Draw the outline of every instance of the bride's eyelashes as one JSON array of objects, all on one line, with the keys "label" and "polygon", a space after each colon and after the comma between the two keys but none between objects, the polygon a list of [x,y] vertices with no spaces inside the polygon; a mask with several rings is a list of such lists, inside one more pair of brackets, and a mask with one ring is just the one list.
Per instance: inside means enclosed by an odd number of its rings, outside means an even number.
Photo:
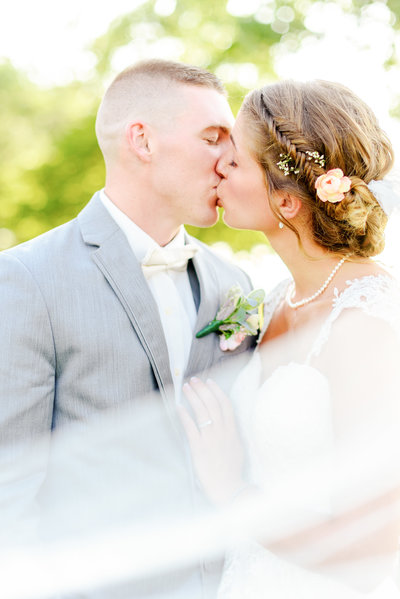
[{"label": "bride's eyelashes", "polygon": [[232,159],[229,163],[229,166],[234,168],[238,166],[236,162],[233,160]]}]

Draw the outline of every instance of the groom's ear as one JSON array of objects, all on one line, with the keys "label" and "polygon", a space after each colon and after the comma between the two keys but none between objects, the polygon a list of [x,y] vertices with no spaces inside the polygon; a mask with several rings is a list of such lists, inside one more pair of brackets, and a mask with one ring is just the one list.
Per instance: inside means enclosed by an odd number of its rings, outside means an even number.
[{"label": "groom's ear", "polygon": [[290,220],[297,216],[302,206],[301,200],[296,196],[286,193],[278,194],[277,201],[277,206],[280,213],[285,219]]},{"label": "groom's ear", "polygon": [[139,122],[135,122],[127,124],[126,133],[126,137],[130,150],[141,160],[145,162],[149,162],[152,154],[149,136],[149,130],[146,124]]}]

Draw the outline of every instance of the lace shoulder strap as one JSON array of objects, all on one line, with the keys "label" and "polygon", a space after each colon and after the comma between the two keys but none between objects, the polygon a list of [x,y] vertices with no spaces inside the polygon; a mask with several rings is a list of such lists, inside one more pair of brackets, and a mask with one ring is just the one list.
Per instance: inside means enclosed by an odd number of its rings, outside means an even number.
[{"label": "lace shoulder strap", "polygon": [[308,355],[306,362],[309,363],[311,359],[318,356],[329,337],[332,326],[345,308],[354,308],[362,310],[367,315],[380,318],[388,323],[396,332],[400,337],[400,288],[397,281],[388,275],[370,275],[357,279],[346,281],[347,286],[340,294],[335,287],[331,312],[321,328]]},{"label": "lace shoulder strap", "polygon": [[273,315],[278,305],[282,301],[286,294],[288,288],[291,281],[290,279],[285,279],[278,283],[274,288],[267,296],[264,303],[264,321],[263,326],[258,339],[257,343],[260,343],[271,321]]}]

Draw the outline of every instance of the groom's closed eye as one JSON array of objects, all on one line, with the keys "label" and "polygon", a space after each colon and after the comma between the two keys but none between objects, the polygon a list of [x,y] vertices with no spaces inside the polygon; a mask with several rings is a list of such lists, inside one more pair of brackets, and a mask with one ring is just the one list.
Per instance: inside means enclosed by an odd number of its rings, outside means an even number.
[{"label": "groom's closed eye", "polygon": [[229,135],[229,131],[226,127],[214,126],[209,127],[203,132],[204,136],[204,140],[208,143],[215,145],[221,142],[225,138]]},{"label": "groom's closed eye", "polygon": [[208,143],[213,144],[218,144],[219,140],[220,140],[219,135],[212,137],[205,138]]}]

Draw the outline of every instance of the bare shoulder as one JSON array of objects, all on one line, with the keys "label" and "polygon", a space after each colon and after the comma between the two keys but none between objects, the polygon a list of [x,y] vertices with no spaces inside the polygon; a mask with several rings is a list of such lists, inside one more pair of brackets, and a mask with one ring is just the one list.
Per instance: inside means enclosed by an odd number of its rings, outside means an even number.
[{"label": "bare shoulder", "polygon": [[382,276],[390,278],[394,280],[388,269],[386,269],[384,265],[374,261],[367,261],[363,262],[346,262],[338,274],[335,279],[335,286],[339,291],[343,291],[347,286],[348,288],[349,281],[359,280],[365,277],[380,277]]},{"label": "bare shoulder", "polygon": [[334,317],[329,337],[329,347],[337,357],[342,356],[344,360],[352,362],[358,357],[364,356],[363,364],[377,364],[389,356],[396,357],[396,363],[399,364],[400,358],[400,290],[395,279],[391,278],[386,272],[378,270],[348,281],[348,286],[342,293],[338,294],[333,312]]},{"label": "bare shoulder", "polygon": [[356,356],[364,356],[364,364],[380,362],[384,355],[396,356],[396,360],[400,360],[400,287],[397,280],[382,266],[376,263],[350,263],[347,269],[335,283],[333,306],[330,318],[329,342],[326,349],[333,350],[337,361],[341,355],[344,360],[352,362]]}]

